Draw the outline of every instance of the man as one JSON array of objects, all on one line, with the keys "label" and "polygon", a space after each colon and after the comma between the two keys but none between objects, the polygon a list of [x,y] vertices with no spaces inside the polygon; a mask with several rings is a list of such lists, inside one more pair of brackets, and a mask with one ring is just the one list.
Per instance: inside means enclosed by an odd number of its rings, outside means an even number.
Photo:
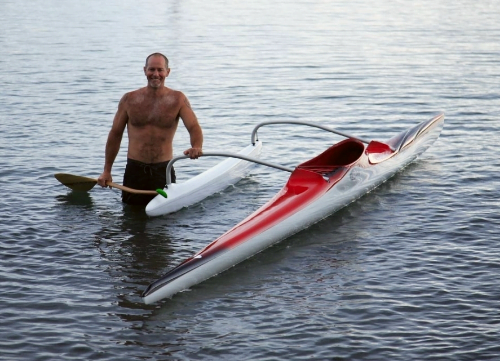
[{"label": "man", "polygon": [[[166,181],[166,166],[173,156],[173,141],[180,117],[189,132],[191,147],[183,152],[193,159],[198,158],[202,153],[203,134],[202,130],[186,96],[181,92],[166,87],[164,83],[170,72],[168,65],[168,60],[163,54],[153,53],[147,57],[144,71],[148,83],[146,87],[127,93],[120,100],[106,144],[104,170],[98,179],[98,184],[105,188],[107,182],[112,182],[111,170],[119,150],[124,130],[127,128],[129,142],[128,146],[127,163],[123,181],[123,185],[136,189],[152,190],[165,187]],[[122,192],[122,201],[129,204],[146,204],[155,196],[133,194],[126,192]],[[172,168],[171,180],[175,182],[175,174]]]}]

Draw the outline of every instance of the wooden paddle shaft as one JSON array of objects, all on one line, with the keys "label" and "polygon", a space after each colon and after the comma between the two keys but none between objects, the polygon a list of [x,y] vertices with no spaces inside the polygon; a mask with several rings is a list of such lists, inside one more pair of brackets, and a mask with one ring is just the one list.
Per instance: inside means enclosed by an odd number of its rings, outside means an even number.
[{"label": "wooden paddle shaft", "polygon": [[107,182],[107,186],[108,186],[122,190],[130,193],[139,194],[153,195],[157,195],[159,194],[155,191],[145,190],[139,190],[131,188],[112,182]]}]

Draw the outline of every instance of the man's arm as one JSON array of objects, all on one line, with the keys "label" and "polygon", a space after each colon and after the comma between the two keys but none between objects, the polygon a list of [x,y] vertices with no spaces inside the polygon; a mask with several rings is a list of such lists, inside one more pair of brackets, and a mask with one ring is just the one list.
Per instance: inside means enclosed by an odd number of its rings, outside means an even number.
[{"label": "man's arm", "polygon": [[184,155],[189,155],[190,158],[195,159],[202,155],[203,138],[203,134],[202,129],[198,122],[197,118],[186,96],[182,94],[181,106],[180,111],[180,116],[184,124],[190,135],[191,148],[184,151]]},{"label": "man's arm", "polygon": [[120,101],[118,108],[114,118],[112,127],[108,135],[105,151],[105,160],[103,172],[98,179],[98,184],[105,187],[108,182],[112,182],[112,178],[111,171],[116,157],[119,151],[124,131],[128,121],[128,116],[125,107],[127,94],[125,94]]}]

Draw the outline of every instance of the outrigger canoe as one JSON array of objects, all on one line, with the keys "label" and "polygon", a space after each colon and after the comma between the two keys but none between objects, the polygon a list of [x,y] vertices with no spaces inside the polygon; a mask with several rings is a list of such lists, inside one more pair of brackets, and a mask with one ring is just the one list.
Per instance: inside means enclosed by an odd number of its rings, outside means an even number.
[{"label": "outrigger canoe", "polygon": [[286,184],[274,197],[252,214],[204,248],[169,271],[162,277],[149,285],[142,295],[144,303],[150,304],[171,296],[222,272],[276,243],[310,226],[349,204],[387,180],[397,172],[415,160],[439,137],[444,123],[444,114],[423,122],[383,142],[371,141],[365,146],[364,141],[352,138],[341,141],[317,156],[297,166],[293,171]]}]

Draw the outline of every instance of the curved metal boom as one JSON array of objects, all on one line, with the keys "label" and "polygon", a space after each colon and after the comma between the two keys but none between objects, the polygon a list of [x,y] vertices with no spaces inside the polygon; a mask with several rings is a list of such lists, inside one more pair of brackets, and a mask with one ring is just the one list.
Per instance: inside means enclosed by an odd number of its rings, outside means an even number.
[{"label": "curved metal boom", "polygon": [[[199,157],[212,156],[219,156],[226,157],[237,158],[264,165],[274,168],[279,169],[284,171],[293,172],[294,169],[271,163],[263,161],[259,159],[246,156],[240,154],[223,152],[208,152],[203,154]],[[171,184],[171,170],[175,162],[181,159],[189,158],[189,156],[182,155],[184,156],[179,156],[175,157],[167,163],[166,174],[166,184],[167,186]]]},{"label": "curved metal boom", "polygon": [[321,125],[309,122],[295,121],[269,121],[267,122],[263,122],[257,125],[252,132],[251,142],[254,146],[256,140],[258,127],[259,128],[265,125],[276,124],[294,124],[305,125],[322,129],[342,136],[360,141],[367,144],[371,142],[358,137],[347,134],[341,132]]}]

